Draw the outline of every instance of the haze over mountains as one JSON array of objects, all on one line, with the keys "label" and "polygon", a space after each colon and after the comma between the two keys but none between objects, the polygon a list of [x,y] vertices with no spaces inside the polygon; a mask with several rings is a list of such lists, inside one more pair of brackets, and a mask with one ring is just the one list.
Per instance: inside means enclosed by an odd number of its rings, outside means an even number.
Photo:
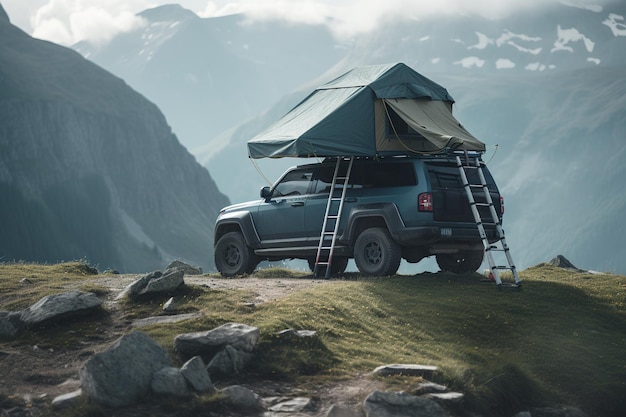
[{"label": "haze over mountains", "polygon": [[114,268],[124,272],[143,272],[162,268],[172,259],[180,259],[208,268],[212,267],[212,231],[217,210],[229,201],[218,189],[208,173],[178,141],[158,108],[128,86],[125,82],[85,59],[73,50],[32,38],[11,24],[0,6],[0,220],[0,262],[17,260],[47,262],[84,259],[101,269]]},{"label": "haze over mountains", "polygon": [[[348,41],[337,41],[325,25],[305,25],[275,21],[253,22],[240,15],[203,19],[175,4],[141,12],[146,24],[140,29],[122,34],[106,45],[76,44],[75,49],[94,62],[112,72],[160,107],[179,139],[210,172],[220,190],[234,202],[255,199],[264,182],[247,159],[246,141],[287,111],[315,87],[356,66],[401,61],[447,88],[455,100],[455,116],[477,137],[487,143],[489,165],[506,198],[505,230],[518,267],[526,267],[562,253],[581,268],[626,273],[626,228],[620,217],[626,210],[626,194],[623,190],[626,119],[626,3],[617,1],[600,6],[573,7],[560,2],[543,9],[541,14],[528,12],[498,20],[453,16],[420,20],[390,21],[373,32]],[[263,172],[272,180],[287,167],[310,160],[258,160]]]}]

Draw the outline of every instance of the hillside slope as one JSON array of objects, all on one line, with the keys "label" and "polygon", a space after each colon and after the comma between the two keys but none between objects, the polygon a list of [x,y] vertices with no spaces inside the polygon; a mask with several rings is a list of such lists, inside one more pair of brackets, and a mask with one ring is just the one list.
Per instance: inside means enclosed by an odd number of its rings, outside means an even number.
[{"label": "hillside slope", "polygon": [[229,201],[218,189],[208,173],[178,141],[159,109],[119,79],[70,50],[51,43],[33,39],[12,25],[2,10],[0,17],[0,185],[0,260],[54,261],[84,258],[101,268],[112,268],[130,272],[157,269],[173,258],[180,258],[208,268],[212,265],[212,228],[217,211]]}]

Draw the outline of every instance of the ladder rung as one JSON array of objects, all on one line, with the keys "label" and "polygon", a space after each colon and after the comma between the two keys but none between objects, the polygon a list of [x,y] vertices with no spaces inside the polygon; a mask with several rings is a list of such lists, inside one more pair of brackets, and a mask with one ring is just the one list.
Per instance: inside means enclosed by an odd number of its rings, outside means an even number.
[{"label": "ladder rung", "polygon": [[509,270],[514,269],[514,266],[495,266],[491,268],[493,269],[504,270]]},{"label": "ladder rung", "polygon": [[322,261],[316,263],[318,264],[315,265],[327,265],[330,263],[328,262],[320,262]]}]

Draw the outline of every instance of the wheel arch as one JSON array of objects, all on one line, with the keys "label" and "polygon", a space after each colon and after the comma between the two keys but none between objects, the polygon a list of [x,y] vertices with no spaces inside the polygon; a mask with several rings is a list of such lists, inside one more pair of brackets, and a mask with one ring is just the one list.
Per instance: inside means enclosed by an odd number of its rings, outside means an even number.
[{"label": "wheel arch", "polygon": [[220,238],[227,233],[232,232],[239,232],[243,235],[247,245],[253,247],[257,246],[260,241],[260,239],[256,231],[251,214],[248,212],[236,212],[234,213],[230,213],[220,218],[216,223],[214,234],[214,246]]}]

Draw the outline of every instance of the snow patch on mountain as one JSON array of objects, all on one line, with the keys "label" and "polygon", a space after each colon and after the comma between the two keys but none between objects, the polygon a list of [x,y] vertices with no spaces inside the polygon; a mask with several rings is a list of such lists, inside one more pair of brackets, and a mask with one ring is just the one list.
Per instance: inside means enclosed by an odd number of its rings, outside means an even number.
[{"label": "snow patch on mountain", "polygon": [[601,61],[599,58],[588,57],[587,60],[588,62],[592,62],[598,65],[602,62]]},{"label": "snow patch on mountain", "polygon": [[499,69],[510,69],[515,67],[516,65],[514,62],[508,59],[505,58],[501,58],[496,61],[496,68]]},{"label": "snow patch on mountain", "polygon": [[481,68],[485,65],[485,60],[479,58],[474,56],[469,56],[471,57],[466,57],[458,61],[454,62],[455,65],[460,65],[464,67],[465,68],[473,68],[471,67]]},{"label": "snow patch on mountain", "polygon": [[144,48],[140,50],[139,55],[146,56],[147,61],[151,60],[155,50],[176,35],[180,21],[161,21],[159,22],[154,22],[145,27],[144,31],[141,36],[141,41],[142,39]]},{"label": "snow patch on mountain", "polygon": [[597,4],[587,4],[580,0],[574,1],[576,0],[561,0],[560,3],[567,6],[578,8],[585,10],[588,10],[597,13],[599,13],[603,11],[603,7],[601,5]]},{"label": "snow patch on mountain", "polygon": [[542,51],[542,47],[534,48],[532,49],[521,45],[515,41],[530,42],[539,42],[543,39],[540,37],[534,37],[523,34],[517,34],[507,30],[501,34],[495,42],[498,47],[505,45],[511,46],[517,49],[518,51],[532,54],[533,55],[538,55]]},{"label": "snow patch on mountain", "polygon": [[626,36],[626,24],[622,23],[625,17],[617,14],[611,13],[607,19],[602,22],[602,23],[610,28],[612,32],[615,37],[620,36]]},{"label": "snow patch on mountain", "polygon": [[575,28],[563,29],[559,24],[557,27],[557,39],[554,44],[554,48],[552,48],[551,52],[563,51],[574,52],[574,49],[567,45],[574,42],[584,41],[583,42],[587,51],[591,53],[594,49],[595,43],[580,32]]},{"label": "snow patch on mountain", "polygon": [[469,46],[467,49],[477,49],[481,50],[486,48],[488,46],[494,44],[494,40],[490,38],[484,34],[479,32],[475,32],[475,33],[478,37],[478,43],[474,45]]}]

